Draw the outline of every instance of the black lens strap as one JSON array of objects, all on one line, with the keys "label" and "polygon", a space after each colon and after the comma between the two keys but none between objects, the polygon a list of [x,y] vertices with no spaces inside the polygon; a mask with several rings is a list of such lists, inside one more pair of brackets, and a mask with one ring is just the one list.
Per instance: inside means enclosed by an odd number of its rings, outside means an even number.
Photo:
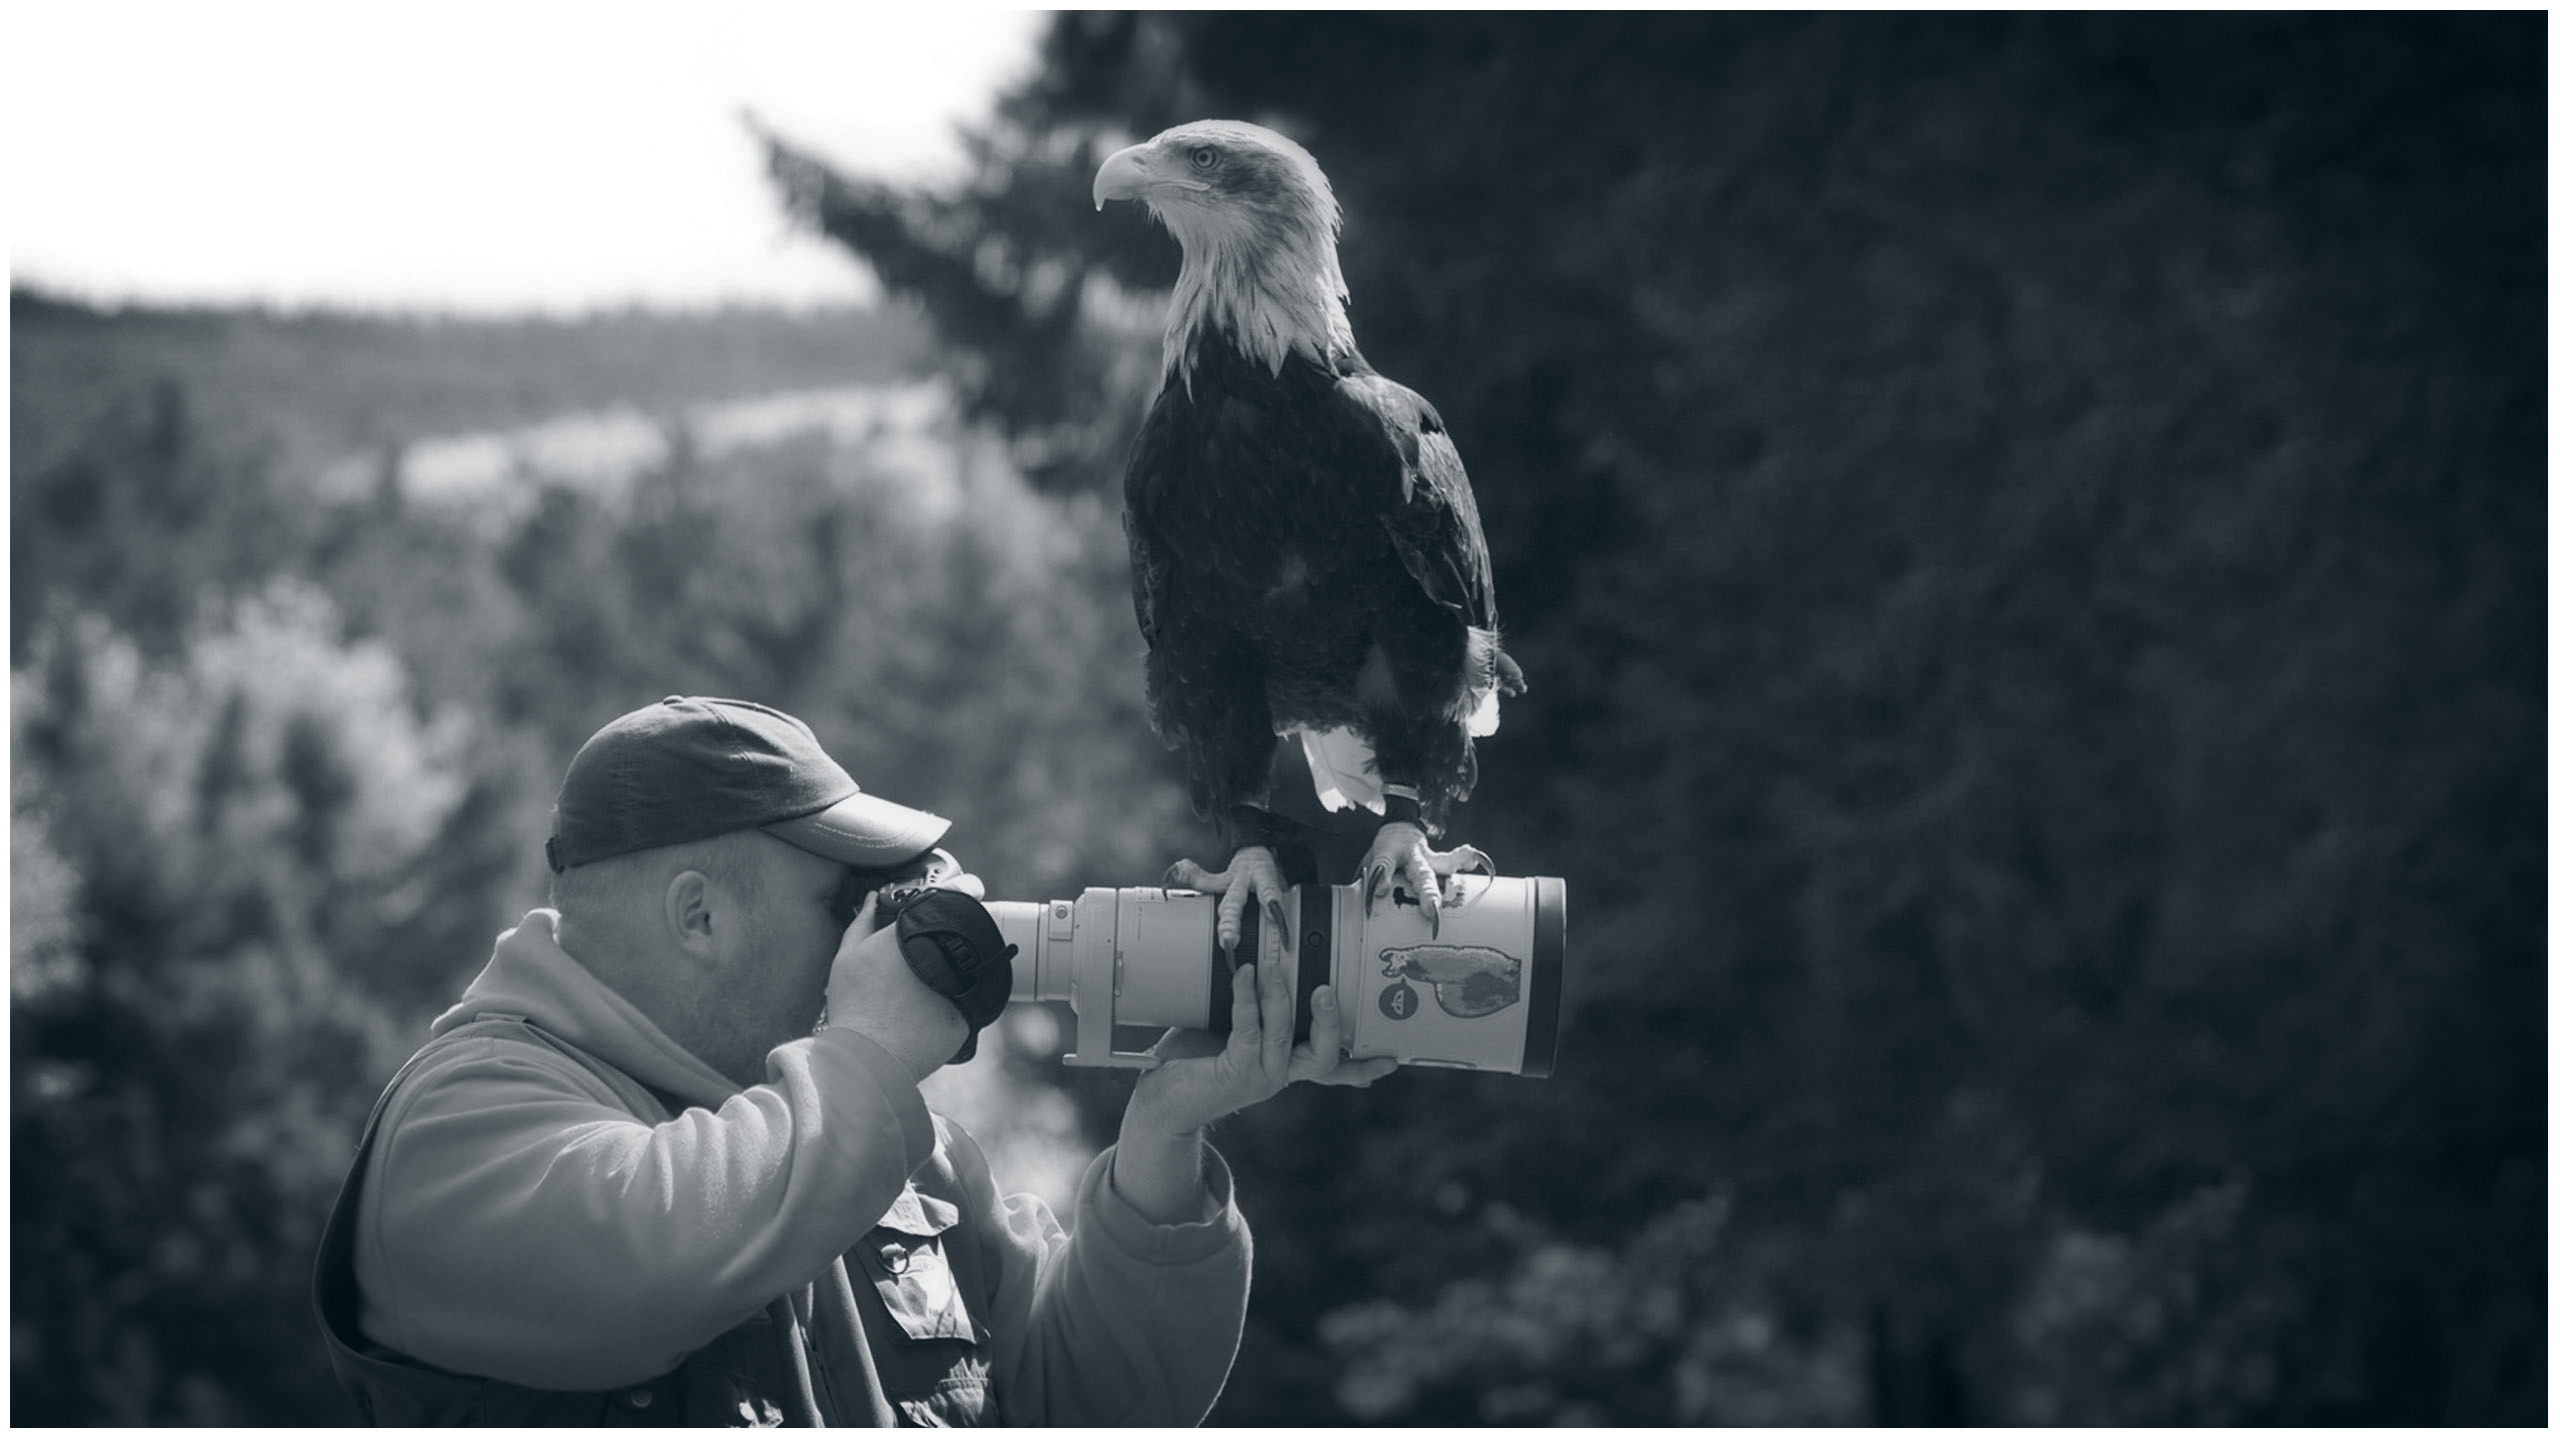
[{"label": "black lens strap", "polygon": [[910,969],[927,986],[953,1001],[971,1030],[949,1063],[964,1063],[976,1055],[978,1032],[1004,1011],[1013,991],[1012,961],[1018,948],[1005,942],[990,912],[976,899],[960,891],[928,889],[904,901],[896,916],[899,948]]}]

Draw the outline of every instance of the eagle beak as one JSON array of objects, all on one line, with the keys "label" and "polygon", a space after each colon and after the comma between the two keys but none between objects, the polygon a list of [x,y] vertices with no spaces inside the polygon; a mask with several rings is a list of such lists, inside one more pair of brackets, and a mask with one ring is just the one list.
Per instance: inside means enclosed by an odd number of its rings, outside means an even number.
[{"label": "eagle beak", "polygon": [[1108,156],[1096,174],[1093,185],[1093,198],[1098,212],[1110,199],[1135,199],[1143,192],[1151,178],[1142,146],[1131,146]]}]

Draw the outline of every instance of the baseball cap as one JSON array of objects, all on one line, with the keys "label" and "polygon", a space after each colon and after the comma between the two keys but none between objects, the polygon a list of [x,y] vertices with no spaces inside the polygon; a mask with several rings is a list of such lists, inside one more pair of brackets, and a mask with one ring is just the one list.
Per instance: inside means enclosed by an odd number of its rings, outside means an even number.
[{"label": "baseball cap", "polygon": [[896,865],[928,851],[949,828],[949,820],[866,793],[820,746],[809,726],[792,716],[752,702],[716,698],[672,696],[616,719],[592,736],[573,758],[559,792],[546,854],[554,872],[634,852],[709,838],[742,829],[759,829],[807,851],[862,869]]}]

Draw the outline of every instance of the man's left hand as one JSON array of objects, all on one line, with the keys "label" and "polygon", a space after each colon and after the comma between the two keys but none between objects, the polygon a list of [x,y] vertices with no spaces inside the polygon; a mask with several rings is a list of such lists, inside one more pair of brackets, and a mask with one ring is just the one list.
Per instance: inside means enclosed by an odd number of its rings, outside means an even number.
[{"label": "man's left hand", "polygon": [[1344,1060],[1339,1002],[1333,985],[1318,986],[1311,997],[1314,1010],[1308,1043],[1293,1045],[1295,978],[1287,957],[1266,929],[1260,963],[1237,967],[1230,1030],[1223,1039],[1210,1031],[1170,1030],[1150,1052],[1164,1062],[1136,1080],[1127,1118],[1175,1136],[1195,1133],[1216,1119],[1267,1099],[1296,1081],[1365,1087],[1398,1067],[1393,1057]]}]

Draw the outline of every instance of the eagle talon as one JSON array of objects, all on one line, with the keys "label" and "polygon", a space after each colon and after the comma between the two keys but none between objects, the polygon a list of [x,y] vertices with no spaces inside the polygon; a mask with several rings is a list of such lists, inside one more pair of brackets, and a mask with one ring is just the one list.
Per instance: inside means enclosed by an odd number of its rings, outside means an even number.
[{"label": "eagle talon", "polygon": [[1252,898],[1261,900],[1265,925],[1285,952],[1292,944],[1282,902],[1287,887],[1275,855],[1267,846],[1249,845],[1236,850],[1226,870],[1212,873],[1191,859],[1178,860],[1167,871],[1168,882],[1179,881],[1179,886],[1221,896],[1218,908],[1217,944],[1232,964],[1241,941],[1244,907]]},{"label": "eagle talon", "polygon": [[1380,828],[1362,864],[1366,913],[1375,915],[1378,899],[1394,890],[1399,879],[1431,928],[1434,938],[1438,936],[1443,880],[1460,873],[1494,874],[1492,858],[1472,845],[1462,845],[1449,852],[1432,851],[1421,828],[1407,821],[1391,821]]}]

